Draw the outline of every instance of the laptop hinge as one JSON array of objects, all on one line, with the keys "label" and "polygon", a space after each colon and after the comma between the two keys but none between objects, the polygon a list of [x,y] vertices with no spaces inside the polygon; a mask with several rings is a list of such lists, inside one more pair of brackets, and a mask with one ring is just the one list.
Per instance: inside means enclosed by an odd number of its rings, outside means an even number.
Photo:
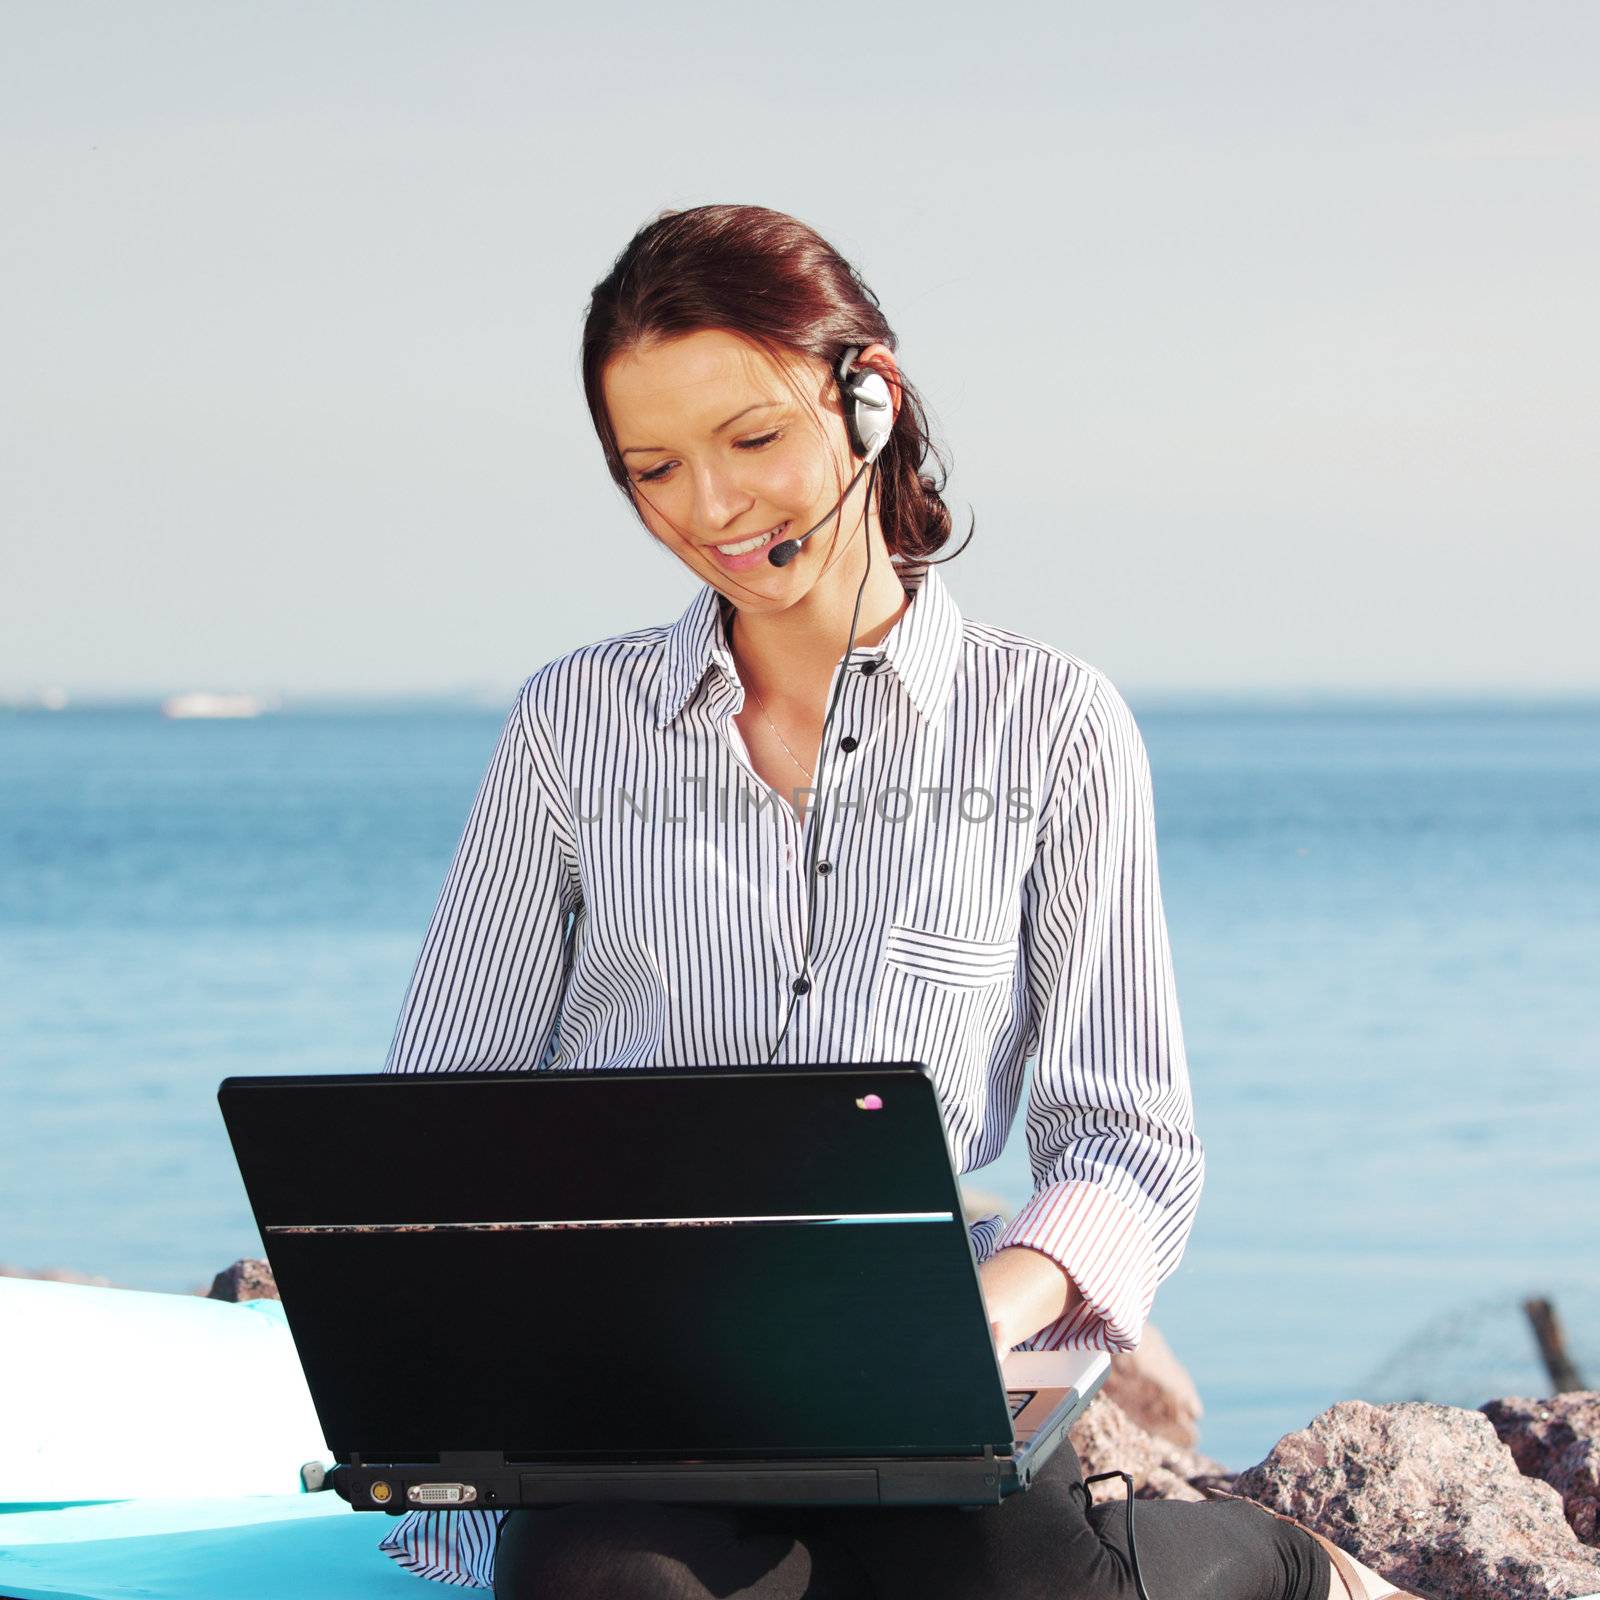
[{"label": "laptop hinge", "polygon": [[440,1451],[438,1464],[441,1471],[452,1471],[468,1474],[505,1469],[506,1459],[504,1451]]}]

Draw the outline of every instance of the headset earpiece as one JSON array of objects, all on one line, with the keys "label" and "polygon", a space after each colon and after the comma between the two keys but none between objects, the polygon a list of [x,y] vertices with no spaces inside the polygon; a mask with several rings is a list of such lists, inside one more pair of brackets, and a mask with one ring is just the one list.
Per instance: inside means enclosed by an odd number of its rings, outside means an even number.
[{"label": "headset earpiece", "polygon": [[894,421],[892,398],[889,386],[882,374],[869,367],[856,368],[854,364],[862,347],[849,347],[844,353],[836,371],[847,432],[854,453],[865,462],[873,461],[889,441]]}]

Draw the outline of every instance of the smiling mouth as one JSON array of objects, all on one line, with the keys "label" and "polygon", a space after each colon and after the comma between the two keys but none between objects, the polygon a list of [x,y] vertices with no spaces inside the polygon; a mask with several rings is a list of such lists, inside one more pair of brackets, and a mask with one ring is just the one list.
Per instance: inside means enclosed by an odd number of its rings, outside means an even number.
[{"label": "smiling mouth", "polygon": [[725,555],[736,556],[753,552],[759,549],[787,527],[789,522],[785,521],[761,534],[752,536],[747,539],[726,544],[716,544],[710,547]]}]

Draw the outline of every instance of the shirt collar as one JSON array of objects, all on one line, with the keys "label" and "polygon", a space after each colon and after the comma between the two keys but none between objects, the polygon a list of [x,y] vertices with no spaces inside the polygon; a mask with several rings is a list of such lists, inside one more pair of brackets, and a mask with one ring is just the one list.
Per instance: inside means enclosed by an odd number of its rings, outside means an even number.
[{"label": "shirt collar", "polygon": [[[908,565],[897,569],[901,585],[911,596],[911,603],[877,647],[857,647],[850,657],[855,663],[878,657],[892,670],[923,719],[933,722],[942,716],[959,662],[964,620],[934,567]],[[739,680],[725,632],[728,602],[711,586],[705,584],[668,633],[656,707],[656,726],[663,729],[677,717],[713,666],[721,671],[731,684]]]}]

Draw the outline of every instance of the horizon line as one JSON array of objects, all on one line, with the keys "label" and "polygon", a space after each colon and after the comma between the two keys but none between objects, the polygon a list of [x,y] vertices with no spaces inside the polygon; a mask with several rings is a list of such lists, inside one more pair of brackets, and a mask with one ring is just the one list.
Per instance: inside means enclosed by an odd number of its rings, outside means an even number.
[{"label": "horizon line", "polygon": [[[515,701],[521,684],[501,690],[472,686],[434,689],[196,690],[115,690],[50,688],[8,691],[0,687],[0,713],[57,715],[78,712],[161,712],[175,701],[217,699],[242,703],[241,719],[345,710],[437,710],[504,715]],[[1600,685],[1487,686],[1483,685],[1152,685],[1118,685],[1128,702],[1147,706],[1227,703],[1280,707],[1296,705],[1508,705],[1600,702]]]}]

